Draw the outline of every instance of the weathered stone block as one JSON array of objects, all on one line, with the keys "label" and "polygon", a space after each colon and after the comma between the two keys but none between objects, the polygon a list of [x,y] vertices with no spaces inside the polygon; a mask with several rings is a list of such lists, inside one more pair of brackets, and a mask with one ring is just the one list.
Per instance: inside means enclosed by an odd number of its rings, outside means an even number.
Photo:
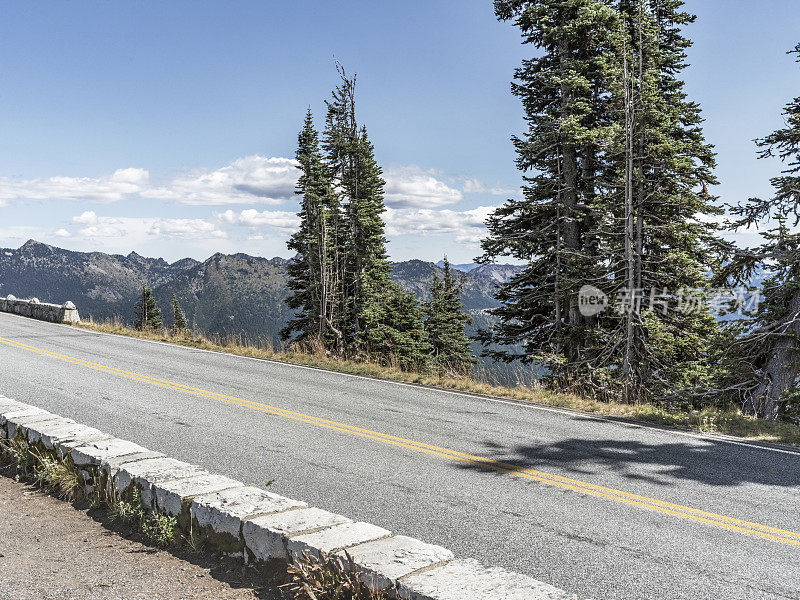
[{"label": "weathered stone block", "polygon": [[183,479],[154,483],[152,487],[155,495],[155,505],[158,510],[177,517],[188,512],[188,507],[191,501],[195,496],[228,490],[232,488],[239,488],[244,487],[244,483],[219,475],[208,473]]},{"label": "weathered stone block", "polygon": [[243,527],[243,534],[246,546],[256,559],[266,561],[272,559],[288,560],[286,541],[290,536],[305,533],[310,533],[352,521],[345,517],[316,508],[307,508],[280,513],[261,516],[244,522]]},{"label": "weathered stone block", "polygon": [[58,430],[44,431],[34,434],[33,429],[29,434],[29,440],[33,434],[47,449],[54,449],[58,451],[59,455],[64,456],[61,447],[66,448],[67,443],[71,446],[69,449],[89,443],[97,441],[112,439],[110,435],[93,428],[78,424],[74,426],[68,426]]},{"label": "weathered stone block", "polygon": [[287,542],[287,548],[291,558],[297,559],[305,552],[313,556],[318,556],[320,549],[327,554],[371,541],[385,538],[391,535],[390,531],[365,522],[346,523],[312,533],[304,534],[289,538]]},{"label": "weathered stone block", "polygon": [[[364,571],[364,583],[380,589],[386,589],[393,585],[393,581],[422,569],[454,559],[452,552],[445,548],[425,543],[413,538],[402,536],[396,536],[352,547],[348,551],[357,567]],[[344,556],[343,551],[336,554]]]},{"label": "weathered stone block", "polygon": [[59,457],[63,458],[71,454],[74,449],[97,442],[109,441],[115,439],[115,437],[100,431],[92,428],[87,429],[92,430],[85,435],[78,435],[74,437],[54,442],[55,449]]},{"label": "weathered stone block", "polygon": [[102,461],[108,458],[147,451],[147,449],[129,441],[116,438],[111,439],[91,442],[73,448],[70,454],[75,466],[92,465],[99,466]]},{"label": "weathered stone block", "polygon": [[13,313],[48,321],[60,323],[79,323],[80,321],[78,310],[72,302],[68,302],[63,305],[58,305],[47,303],[43,303],[37,298],[32,298],[28,300],[20,300],[10,295],[5,298],[0,298],[0,311]]},{"label": "weathered stone block", "polygon": [[306,503],[287,498],[253,487],[243,487],[195,497],[190,506],[190,511],[200,527],[209,527],[217,533],[230,535],[239,538],[241,534],[242,522],[248,518],[295,509],[307,507]]},{"label": "weathered stone block", "polygon": [[28,424],[23,424],[18,427],[18,431],[27,439],[29,443],[35,443],[39,441],[43,432],[48,432],[64,430],[66,428],[82,427],[71,419],[61,417],[57,417],[56,419],[39,422],[35,422]]},{"label": "weathered stone block", "polygon": [[5,413],[26,408],[32,408],[31,406],[11,399],[3,396],[4,397],[0,397],[0,416]]},{"label": "weathered stone block", "polygon": [[45,411],[40,412],[42,413],[12,416],[8,417],[6,423],[6,434],[9,439],[13,439],[22,433],[22,428],[27,425],[43,422],[53,422],[62,418]]},{"label": "weathered stone block", "polygon": [[488,600],[575,600],[576,596],[527,576],[507,571],[501,568],[488,568],[473,560],[453,560],[445,565],[403,578],[399,583],[398,596],[405,600],[472,600],[476,598]]},{"label": "weathered stone block", "polygon": [[0,429],[5,430],[9,418],[13,418],[45,414],[52,414],[37,407],[35,407],[26,405],[21,407],[12,407],[7,410],[0,412]]},{"label": "weathered stone block", "polygon": [[131,463],[150,459],[165,458],[165,454],[148,450],[147,451],[107,458],[101,461],[100,466],[100,470],[109,477],[113,478],[122,466]]},{"label": "weathered stone block", "polygon": [[152,486],[157,483],[179,479],[183,479],[198,475],[208,474],[204,470],[197,466],[170,458],[155,458],[128,463],[120,466],[112,481],[114,489],[119,492],[125,492],[133,483],[140,489],[142,504],[148,508],[153,508],[153,499]]}]

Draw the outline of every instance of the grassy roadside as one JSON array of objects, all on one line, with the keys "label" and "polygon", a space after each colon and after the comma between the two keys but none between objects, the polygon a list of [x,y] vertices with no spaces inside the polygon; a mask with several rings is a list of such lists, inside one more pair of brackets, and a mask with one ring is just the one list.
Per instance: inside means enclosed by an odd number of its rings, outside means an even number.
[{"label": "grassy roadside", "polygon": [[[123,494],[116,492],[113,485],[96,474],[87,480],[83,471],[65,456],[59,456],[56,451],[43,449],[39,443],[31,443],[19,434],[14,440],[0,438],[0,476],[7,475],[17,481],[27,483],[45,493],[72,504],[79,509],[89,509],[106,526],[115,532],[154,547],[191,555],[205,554],[220,557],[221,546],[214,544],[207,530],[193,528],[191,524],[181,526],[177,517],[145,506],[142,502],[138,486],[133,486]],[[258,591],[263,593],[269,585],[284,600],[336,600],[345,597],[355,600],[389,600],[388,592],[374,589],[362,582],[364,573],[337,555],[328,555],[320,550],[319,555],[304,552],[300,557],[289,563],[277,560],[256,564],[246,563],[240,567],[240,583],[246,582],[259,583]],[[229,560],[235,555],[227,554],[225,558]]]},{"label": "grassy roadside", "polygon": [[171,343],[184,346],[325,369],[340,372],[459,391],[576,410],[592,414],[629,419],[706,433],[731,435],[754,440],[780,443],[800,446],[800,426],[784,422],[770,422],[745,416],[738,411],[707,407],[702,410],[680,411],[647,404],[632,405],[601,402],[573,395],[554,392],[539,386],[525,386],[507,387],[489,384],[470,377],[451,377],[430,373],[411,372],[378,364],[340,360],[325,355],[290,351],[280,351],[237,341],[211,341],[202,336],[174,335],[168,331],[159,332],[137,331],[116,322],[95,323],[88,321],[77,326],[86,329],[137,338]]}]

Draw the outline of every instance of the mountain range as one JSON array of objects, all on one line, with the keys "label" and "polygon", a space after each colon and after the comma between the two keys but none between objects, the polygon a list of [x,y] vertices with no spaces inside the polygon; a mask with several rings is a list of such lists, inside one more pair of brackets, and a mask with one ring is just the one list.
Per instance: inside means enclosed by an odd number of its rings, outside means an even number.
[{"label": "mountain range", "polygon": [[[240,336],[251,341],[266,339],[277,343],[278,333],[292,314],[284,302],[288,294],[286,267],[290,260],[278,257],[270,259],[242,254],[229,255],[217,253],[202,262],[189,258],[170,263],[160,258],[146,258],[132,251],[128,256],[97,252],[75,252],[30,240],[17,249],[0,249],[0,296],[11,294],[21,298],[34,296],[43,301],[61,303],[71,299],[78,307],[82,318],[90,317],[96,321],[115,318],[130,324],[134,316],[134,305],[145,281],[150,285],[168,324],[171,320],[171,297],[176,294],[191,328],[208,336]],[[469,333],[489,323],[485,310],[499,305],[494,297],[495,284],[506,280],[521,268],[513,265],[464,265],[462,298],[466,309],[475,321]],[[392,263],[391,277],[406,289],[414,292],[421,301],[427,298],[434,274],[443,274],[440,265],[420,260]]]}]

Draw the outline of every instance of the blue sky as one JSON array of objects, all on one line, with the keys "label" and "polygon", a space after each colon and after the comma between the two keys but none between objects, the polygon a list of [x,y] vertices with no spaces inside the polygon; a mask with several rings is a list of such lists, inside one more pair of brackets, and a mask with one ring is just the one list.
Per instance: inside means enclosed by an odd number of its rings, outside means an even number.
[{"label": "blue sky", "polygon": [[[520,185],[509,136],[522,131],[522,108],[507,88],[514,68],[531,50],[522,46],[515,28],[495,20],[490,0],[303,2],[3,2],[0,24],[0,246],[15,248],[31,237],[69,249],[140,253],[174,260],[189,255],[201,260],[216,251],[288,256],[284,241],[294,225],[293,156],[297,133],[307,106],[321,117],[325,99],[336,82],[334,59],[358,74],[358,116],[367,126],[387,180],[387,230],[392,258],[438,260],[445,253],[455,262],[468,262],[477,254],[484,216]],[[800,66],[784,53],[800,40],[800,4],[786,0],[690,0],[686,6],[700,17],[688,31],[695,43],[685,77],[689,94],[703,106],[707,139],[717,146],[721,184],[716,191],[727,203],[770,192],[768,181],[781,168],[777,162],[757,161],[752,139],[779,127],[781,106],[800,93]]]}]

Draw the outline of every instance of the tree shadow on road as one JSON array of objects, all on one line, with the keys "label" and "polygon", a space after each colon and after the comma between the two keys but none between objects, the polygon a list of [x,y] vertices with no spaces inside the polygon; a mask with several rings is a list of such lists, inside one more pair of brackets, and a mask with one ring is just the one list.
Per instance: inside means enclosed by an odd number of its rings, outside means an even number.
[{"label": "tree shadow on road", "polygon": [[460,463],[460,468],[498,473],[513,473],[530,469],[579,478],[612,473],[634,482],[669,486],[681,481],[694,481],[714,486],[734,486],[749,483],[788,487],[800,486],[800,457],[792,455],[744,447],[724,442],[704,439],[687,442],[652,443],[630,440],[568,438],[554,443],[506,445],[487,440],[483,444],[487,451],[478,453],[492,463],[468,462]]}]

